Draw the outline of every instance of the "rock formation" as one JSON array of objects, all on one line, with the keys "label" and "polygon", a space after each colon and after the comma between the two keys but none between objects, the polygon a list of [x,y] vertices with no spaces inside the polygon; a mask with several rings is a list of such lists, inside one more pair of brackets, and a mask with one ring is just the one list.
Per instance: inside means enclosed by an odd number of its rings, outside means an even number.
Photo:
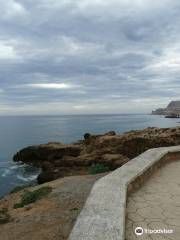
[{"label": "rock formation", "polygon": [[155,115],[160,115],[173,116],[171,117],[175,116],[179,116],[180,114],[180,101],[171,101],[166,108],[161,108],[157,109],[154,111],[152,111],[152,114]]},{"label": "rock formation", "polygon": [[14,157],[14,161],[30,164],[41,168],[42,171],[38,177],[38,182],[41,183],[53,180],[61,177],[75,175],[83,175],[88,173],[89,167],[93,164],[102,164],[108,167],[109,170],[113,170],[121,166],[128,161],[143,152],[151,148],[180,145],[180,126],[175,128],[166,128],[162,129],[156,128],[148,128],[143,130],[131,131],[118,136],[114,131],[101,135],[97,135],[85,134],[84,139],[73,144],[51,143],[35,146],[28,147],[18,152]]}]

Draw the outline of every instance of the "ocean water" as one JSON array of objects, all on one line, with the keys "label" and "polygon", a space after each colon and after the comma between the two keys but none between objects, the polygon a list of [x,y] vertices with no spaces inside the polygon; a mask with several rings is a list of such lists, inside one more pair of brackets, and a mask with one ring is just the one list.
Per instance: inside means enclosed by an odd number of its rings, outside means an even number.
[{"label": "ocean water", "polygon": [[0,196],[6,194],[16,186],[28,184],[35,181],[39,170],[25,165],[18,165],[12,161],[13,155],[19,150],[27,146],[32,145],[50,142],[51,141],[59,141],[69,143],[83,138],[84,133],[88,132],[98,134],[113,130],[120,133],[134,129],[142,129],[148,127],[172,127],[180,125],[178,119],[169,119],[162,116],[142,115],[131,115],[126,114],[122,115],[87,115],[65,116],[45,116],[7,117],[0,117],[0,192]]}]

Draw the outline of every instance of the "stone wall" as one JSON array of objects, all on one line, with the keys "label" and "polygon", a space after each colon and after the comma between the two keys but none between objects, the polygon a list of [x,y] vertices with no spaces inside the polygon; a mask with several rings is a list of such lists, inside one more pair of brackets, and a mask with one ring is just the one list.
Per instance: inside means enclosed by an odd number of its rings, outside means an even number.
[{"label": "stone wall", "polygon": [[142,185],[157,169],[170,161],[180,159],[180,145],[175,147],[168,147],[151,149],[138,156],[110,174],[97,181],[94,186],[89,196],[83,209],[80,214],[72,231],[69,237],[69,240],[124,240],[126,209],[126,205],[127,195],[134,191]]}]

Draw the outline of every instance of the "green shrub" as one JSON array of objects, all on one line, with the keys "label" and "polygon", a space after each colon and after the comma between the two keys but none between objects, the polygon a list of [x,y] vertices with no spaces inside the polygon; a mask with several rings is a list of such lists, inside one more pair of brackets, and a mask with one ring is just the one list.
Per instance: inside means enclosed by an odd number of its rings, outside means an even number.
[{"label": "green shrub", "polygon": [[69,210],[71,211],[78,211],[80,209],[76,208],[72,208],[72,209]]},{"label": "green shrub", "polygon": [[89,173],[92,174],[96,174],[106,172],[110,170],[108,166],[103,165],[105,164],[100,164],[99,163],[95,164],[92,164],[89,169]]},{"label": "green shrub", "polygon": [[17,186],[13,189],[11,190],[10,194],[19,192],[20,191],[28,187],[30,187],[25,185],[23,186]]},{"label": "green shrub", "polygon": [[33,191],[26,191],[26,189],[21,197],[21,202],[19,203],[14,204],[14,208],[21,208],[29,204],[33,203],[42,198],[48,195],[52,190],[52,188],[50,187],[42,187],[37,190]]},{"label": "green shrub", "polygon": [[21,208],[23,208],[25,206],[21,203],[17,203],[15,204],[14,205],[14,209]]}]

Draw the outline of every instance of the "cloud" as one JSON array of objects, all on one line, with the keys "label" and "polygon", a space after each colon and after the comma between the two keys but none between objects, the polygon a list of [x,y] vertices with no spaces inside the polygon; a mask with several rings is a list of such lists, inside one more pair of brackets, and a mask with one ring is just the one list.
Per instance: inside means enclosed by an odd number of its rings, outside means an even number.
[{"label": "cloud", "polygon": [[24,16],[27,12],[25,8],[18,2],[13,0],[9,0],[3,1],[5,0],[0,0],[1,9],[0,14],[1,12],[0,18],[4,20],[6,20],[21,16]]},{"label": "cloud", "polygon": [[41,89],[70,89],[74,87],[74,86],[71,85],[66,83],[35,83],[33,84],[26,84],[27,87]]},{"label": "cloud", "polygon": [[147,66],[147,69],[152,71],[159,72],[165,71],[166,73],[173,72],[179,72],[180,68],[180,44],[177,45],[179,46],[172,46],[174,47],[163,51],[165,52],[158,58],[154,60],[151,65]]},{"label": "cloud", "polygon": [[64,0],[60,1],[56,0],[21,0],[17,1],[9,0],[5,1],[0,0],[1,5],[0,28],[0,89],[4,90],[0,97],[1,103],[1,114],[7,114],[11,109],[14,114],[52,114],[56,112],[62,113],[73,113],[138,112],[149,112],[156,107],[164,106],[171,100],[179,98],[180,36],[180,2],[176,0],[162,0],[158,1],[142,0],[131,1],[127,0]]},{"label": "cloud", "polygon": [[14,48],[14,47],[3,41],[0,41],[0,60],[8,60],[15,59],[19,58],[19,57],[16,52]]}]

